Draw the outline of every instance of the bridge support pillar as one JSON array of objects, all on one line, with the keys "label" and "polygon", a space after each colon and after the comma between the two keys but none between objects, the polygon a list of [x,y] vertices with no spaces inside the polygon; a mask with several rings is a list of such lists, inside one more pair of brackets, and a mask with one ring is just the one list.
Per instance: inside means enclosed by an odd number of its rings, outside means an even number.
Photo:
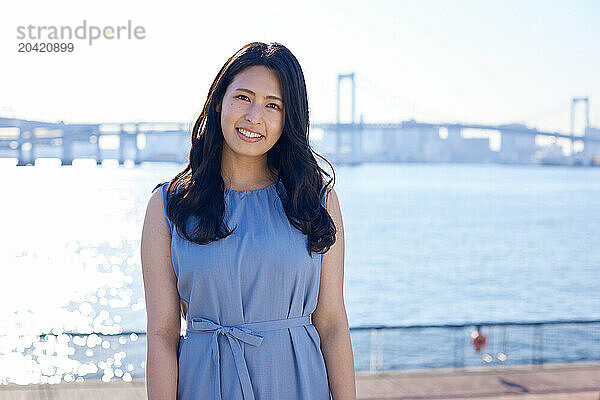
[{"label": "bridge support pillar", "polygon": [[135,147],[135,156],[134,165],[140,165],[141,163],[141,155],[139,147],[139,139],[138,141],[139,133],[139,124],[135,124],[135,133],[133,141],[133,143]]},{"label": "bridge support pillar", "polygon": [[63,136],[62,146],[63,148],[63,155],[61,159],[61,165],[68,166],[72,165],[73,158],[72,153],[72,145],[71,147],[72,139],[71,137],[73,133],[68,130],[63,128],[62,134]]},{"label": "bridge support pillar", "polygon": [[18,150],[18,159],[17,166],[33,165],[34,159],[32,159],[33,154],[32,149],[32,142],[31,144],[32,137],[32,133],[29,127],[19,127]]}]

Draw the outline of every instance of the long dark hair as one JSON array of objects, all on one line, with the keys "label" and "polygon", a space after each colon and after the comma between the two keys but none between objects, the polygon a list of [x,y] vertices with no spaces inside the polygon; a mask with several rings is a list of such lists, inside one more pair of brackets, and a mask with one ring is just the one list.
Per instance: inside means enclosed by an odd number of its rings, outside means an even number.
[{"label": "long dark hair", "polygon": [[[224,139],[216,106],[221,103],[227,88],[237,73],[250,66],[262,65],[276,72],[279,76],[285,108],[284,127],[280,137],[267,154],[267,165],[270,172],[277,177],[275,186],[288,219],[292,225],[308,236],[307,252],[326,253],[335,242],[336,228],[327,210],[321,205],[321,201],[335,181],[335,173],[332,166],[325,158],[314,152],[309,143],[309,111],[306,87],[303,72],[295,56],[283,44],[254,42],[244,46],[227,60],[212,83],[204,106],[191,131],[191,146],[188,165],[169,182],[167,189],[167,215],[181,236],[190,241],[199,244],[207,244],[228,236],[232,233],[225,224],[224,182],[221,173],[221,158]],[[332,168],[333,178],[326,183],[323,174],[330,178],[329,174],[317,164],[314,154],[324,160]],[[197,217],[197,222],[191,234],[187,232],[188,219],[192,216]],[[282,182],[285,190],[282,194],[278,185]]]}]

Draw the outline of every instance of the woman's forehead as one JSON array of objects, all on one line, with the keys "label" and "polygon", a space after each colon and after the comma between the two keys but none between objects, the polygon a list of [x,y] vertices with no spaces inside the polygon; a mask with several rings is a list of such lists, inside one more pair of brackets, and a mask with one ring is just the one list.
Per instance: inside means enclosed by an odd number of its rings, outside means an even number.
[{"label": "woman's forehead", "polygon": [[230,85],[229,90],[244,89],[250,90],[256,94],[266,96],[272,95],[281,98],[281,87],[278,75],[276,71],[267,68],[263,66],[253,66],[248,67],[236,74]]}]

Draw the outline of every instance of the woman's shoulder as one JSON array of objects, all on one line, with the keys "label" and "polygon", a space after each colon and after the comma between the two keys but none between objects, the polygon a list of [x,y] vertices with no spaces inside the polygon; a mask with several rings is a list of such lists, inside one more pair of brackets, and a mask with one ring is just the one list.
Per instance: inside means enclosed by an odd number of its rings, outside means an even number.
[{"label": "woman's shoulder", "polygon": [[168,187],[170,182],[168,181],[164,181],[166,182],[161,182],[156,185],[152,190],[153,194],[154,193],[158,191],[166,190]]},{"label": "woman's shoulder", "polygon": [[149,227],[151,231],[157,229],[162,230],[169,227],[165,227],[165,223],[163,221],[163,217],[164,213],[163,208],[163,194],[161,186],[159,186],[157,191],[156,187],[152,192],[148,199],[144,221],[144,227]]},{"label": "woman's shoulder", "polygon": [[333,187],[327,189],[325,195],[325,206],[326,210],[331,214],[329,215],[337,214],[341,214],[340,206],[339,201],[338,195]]},{"label": "woman's shoulder", "polygon": [[161,225],[161,228],[166,226],[167,231],[171,231],[171,225],[166,212],[167,191],[169,183],[169,181],[165,182],[162,182],[156,185],[153,189],[148,202],[146,217]]}]

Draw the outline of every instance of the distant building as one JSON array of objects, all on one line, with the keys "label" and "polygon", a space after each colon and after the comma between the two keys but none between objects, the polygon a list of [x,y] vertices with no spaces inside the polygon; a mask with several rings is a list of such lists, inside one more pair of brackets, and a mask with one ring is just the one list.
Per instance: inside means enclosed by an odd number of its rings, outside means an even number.
[{"label": "distant building", "polygon": [[[587,165],[600,165],[600,142],[587,142],[584,146],[583,154],[584,158],[584,163]],[[585,136],[589,138],[600,139],[600,128],[594,128],[590,127],[585,130]]]},{"label": "distant building", "polygon": [[[500,129],[501,135],[501,147],[498,156],[498,161],[509,163],[530,163],[534,161],[533,157],[538,148],[535,142],[535,135],[531,134],[525,134],[515,133],[510,130],[504,130]],[[515,129],[529,130],[524,124],[511,124],[509,125],[503,125],[503,127]]]}]

